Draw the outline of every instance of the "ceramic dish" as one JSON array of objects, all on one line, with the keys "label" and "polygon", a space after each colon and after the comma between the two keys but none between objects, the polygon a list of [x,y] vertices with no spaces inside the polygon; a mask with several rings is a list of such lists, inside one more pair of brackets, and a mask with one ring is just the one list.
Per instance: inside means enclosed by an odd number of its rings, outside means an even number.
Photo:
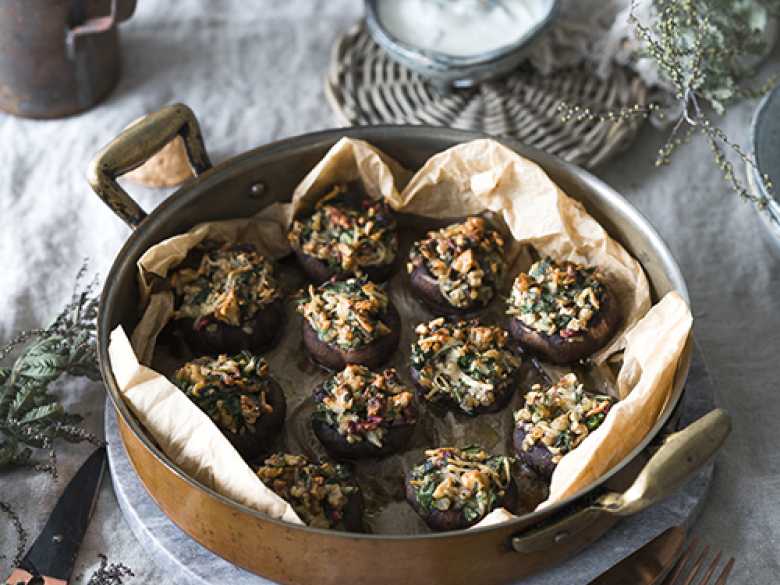
[{"label": "ceramic dish", "polygon": [[748,165],[747,172],[750,185],[757,195],[769,197],[769,202],[765,210],[759,210],[759,214],[763,222],[768,229],[776,245],[780,248],[780,204],[777,199],[777,194],[772,195],[767,192],[763,177],[767,174],[775,186],[775,192],[780,184],[780,86],[776,86],[772,91],[763,98],[755,112],[752,123],[752,145],[756,166]]},{"label": "ceramic dish", "polygon": [[450,87],[470,87],[483,80],[500,77],[518,66],[525,58],[524,49],[553,22],[557,14],[559,1],[552,0],[544,17],[515,42],[496,49],[472,56],[456,56],[413,46],[398,39],[383,25],[379,15],[378,0],[366,0],[365,4],[367,29],[376,42],[396,61],[428,78],[442,90],[446,91]]}]

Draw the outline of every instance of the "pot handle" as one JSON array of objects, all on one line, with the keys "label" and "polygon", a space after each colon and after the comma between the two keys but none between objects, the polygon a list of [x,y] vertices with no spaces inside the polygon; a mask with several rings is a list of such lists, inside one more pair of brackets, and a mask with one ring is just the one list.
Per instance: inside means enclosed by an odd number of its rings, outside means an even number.
[{"label": "pot handle", "polygon": [[730,417],[723,409],[715,409],[684,429],[668,436],[648,461],[631,486],[623,493],[609,492],[600,496],[594,503],[556,522],[515,535],[511,540],[512,548],[517,552],[528,553],[553,547],[574,538],[579,530],[589,525],[591,520],[602,514],[622,517],[635,514],[665,498],[686,482],[715,454],[731,431]]},{"label": "pot handle", "polygon": [[116,181],[118,177],[140,166],[160,150],[178,135],[183,138],[190,166],[196,177],[212,167],[203,140],[199,124],[192,110],[184,104],[174,104],[147,115],[131,125],[99,152],[90,163],[87,178],[95,193],[108,205],[110,209],[132,228],[136,228],[147,215],[144,211]]}]

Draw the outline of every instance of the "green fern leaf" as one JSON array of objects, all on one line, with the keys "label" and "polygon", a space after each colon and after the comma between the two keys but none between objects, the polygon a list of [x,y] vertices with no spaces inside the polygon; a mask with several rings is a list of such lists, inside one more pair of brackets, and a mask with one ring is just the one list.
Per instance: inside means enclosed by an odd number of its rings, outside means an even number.
[{"label": "green fern leaf", "polygon": [[19,389],[13,401],[10,409],[7,415],[7,418],[14,418],[18,420],[29,409],[34,406],[34,402],[37,386],[30,384],[26,384]]},{"label": "green fern leaf", "polygon": [[13,387],[5,386],[0,386],[0,421],[1,421],[7,418],[9,410],[13,402],[15,395],[15,390]]},{"label": "green fern leaf", "polygon": [[[36,449],[54,450],[57,438],[72,442],[98,442],[97,437],[79,426],[81,416],[65,412],[59,396],[61,389],[48,391],[53,382],[68,374],[93,378],[97,375],[95,328],[98,300],[96,293],[97,280],[78,291],[78,284],[85,271],[84,267],[76,277],[77,286],[71,300],[49,328],[22,331],[0,350],[0,361],[16,354],[12,368],[0,367],[0,468],[22,465],[30,466]],[[50,463],[35,465],[37,471],[56,471]]]},{"label": "green fern leaf", "polygon": [[50,382],[57,378],[63,371],[67,365],[67,361],[64,356],[57,354],[36,352],[31,354],[26,354],[19,370],[19,375],[27,378],[31,378],[45,384]]},{"label": "green fern leaf", "polygon": [[61,404],[57,403],[50,403],[50,404],[34,408],[27,412],[19,421],[22,424],[27,424],[35,422],[40,422],[49,419],[56,418],[62,415],[64,410]]}]

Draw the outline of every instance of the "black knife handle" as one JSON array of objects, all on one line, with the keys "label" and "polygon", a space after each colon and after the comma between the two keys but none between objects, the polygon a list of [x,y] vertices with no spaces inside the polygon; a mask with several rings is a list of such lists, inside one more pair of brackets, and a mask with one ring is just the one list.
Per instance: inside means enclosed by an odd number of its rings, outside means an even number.
[{"label": "black knife handle", "polygon": [[66,585],[71,576],[76,557],[99,493],[99,488],[105,467],[105,447],[100,447],[92,453],[63,491],[43,529],[27,553],[17,565],[17,570],[23,570],[28,574],[42,577],[33,581],[32,585]]}]

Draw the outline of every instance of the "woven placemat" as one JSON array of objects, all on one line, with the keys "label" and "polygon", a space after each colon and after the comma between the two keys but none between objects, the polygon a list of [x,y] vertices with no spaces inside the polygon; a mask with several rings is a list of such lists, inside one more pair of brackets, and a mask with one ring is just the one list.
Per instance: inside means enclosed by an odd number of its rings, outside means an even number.
[{"label": "woven placemat", "polygon": [[586,67],[572,68],[547,77],[524,67],[500,80],[485,82],[474,88],[457,89],[445,95],[439,92],[423,77],[392,60],[383,49],[372,40],[361,21],[339,37],[333,47],[326,84],[326,95],[342,124],[352,125],[395,124],[431,125],[478,130],[494,135],[510,137],[584,167],[596,166],[628,147],[634,140],[644,120],[640,116],[619,123],[588,120],[563,122],[558,107],[561,101],[588,107],[596,113],[636,105],[646,105],[648,90],[641,80],[629,70],[616,67],[608,79],[597,77]]}]

